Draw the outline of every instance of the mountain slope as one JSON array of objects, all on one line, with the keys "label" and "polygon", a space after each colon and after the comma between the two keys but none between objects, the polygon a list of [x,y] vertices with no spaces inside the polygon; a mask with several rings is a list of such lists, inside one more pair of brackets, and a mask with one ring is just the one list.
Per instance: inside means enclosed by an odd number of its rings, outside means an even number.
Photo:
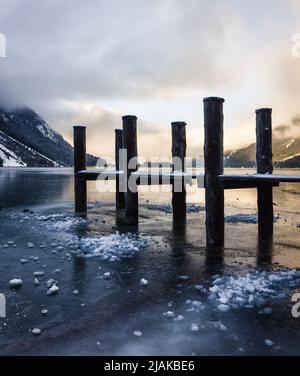
[{"label": "mountain slope", "polygon": [[[40,166],[44,167],[57,166],[73,166],[73,147],[63,139],[61,135],[49,127],[45,121],[37,114],[32,110],[28,108],[24,108],[11,111],[0,108],[0,166],[24,166],[35,167]],[[88,165],[95,165],[97,161],[96,157],[87,154],[87,161]]]},{"label": "mountain slope", "polygon": [[[275,167],[300,168],[300,137],[290,137],[281,139],[277,138],[273,139],[273,162]],[[225,167],[255,167],[256,153],[256,145],[255,143],[235,151],[229,151],[225,154],[226,158]]]}]

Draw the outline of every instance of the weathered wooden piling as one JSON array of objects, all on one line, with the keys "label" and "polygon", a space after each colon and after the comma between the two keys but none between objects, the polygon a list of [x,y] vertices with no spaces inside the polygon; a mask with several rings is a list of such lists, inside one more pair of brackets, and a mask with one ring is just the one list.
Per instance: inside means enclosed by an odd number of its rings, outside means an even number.
[{"label": "weathered wooden piling", "polygon": [[138,154],[137,147],[137,116],[128,115],[122,117],[123,123],[123,147],[127,152],[126,165],[126,169],[124,172],[127,177],[125,199],[125,223],[129,225],[134,225],[138,224],[138,191],[137,186],[135,186],[130,178],[133,172],[137,171],[137,158]]},{"label": "weathered wooden piling", "polygon": [[[186,144],[186,122],[172,122],[172,148],[173,168],[173,172],[185,170]],[[186,221],[186,193],[184,181],[182,178],[174,178],[174,181],[172,185],[172,197],[173,215],[173,219],[174,223],[181,223]]]},{"label": "weathered wooden piling", "polygon": [[74,184],[75,206],[75,212],[82,216],[86,216],[87,212],[87,184],[86,180],[80,178],[77,174],[80,171],[86,170],[86,126],[73,126],[74,150]]},{"label": "weathered wooden piling", "polygon": [[[272,174],[273,170],[272,157],[272,109],[268,108],[264,108],[256,110],[256,153],[257,173],[262,174]],[[259,234],[264,235],[273,235],[273,230],[274,213],[273,210],[273,188],[271,184],[258,184],[257,189],[258,217],[258,226]]]},{"label": "weathered wooden piling", "polygon": [[222,248],[224,245],[224,189],[219,185],[218,176],[223,174],[223,108],[224,98],[215,97],[204,98],[204,122],[205,136],[204,147],[205,169],[205,184],[206,228],[206,242],[208,248]]},{"label": "weathered wooden piling", "polygon": [[[123,130],[121,129],[115,129],[115,163],[116,171],[120,171],[120,150],[123,149]],[[123,192],[120,186],[120,177],[117,173],[116,178],[116,209],[125,209],[125,192]]]}]

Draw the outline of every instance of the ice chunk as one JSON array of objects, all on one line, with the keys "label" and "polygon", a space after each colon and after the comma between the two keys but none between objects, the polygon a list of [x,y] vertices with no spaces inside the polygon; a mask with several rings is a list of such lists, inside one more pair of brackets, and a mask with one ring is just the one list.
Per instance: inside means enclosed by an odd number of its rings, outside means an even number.
[{"label": "ice chunk", "polygon": [[186,275],[183,275],[179,276],[179,279],[185,281],[189,280],[190,278],[190,277]]},{"label": "ice chunk", "polygon": [[220,311],[225,312],[229,311],[230,309],[231,308],[227,305],[223,304],[219,304],[217,307]]},{"label": "ice chunk", "polygon": [[44,274],[44,271],[37,271],[33,273],[34,277],[40,277],[44,276],[45,272]]},{"label": "ice chunk", "polygon": [[140,331],[137,330],[133,332],[134,336],[140,337],[144,334]]},{"label": "ice chunk", "polygon": [[47,288],[49,288],[54,284],[57,282],[53,279],[50,279],[48,280],[46,286],[47,284]]},{"label": "ice chunk", "polygon": [[199,327],[198,324],[194,323],[192,323],[191,326],[191,331],[199,331]]},{"label": "ice chunk", "polygon": [[169,311],[165,313],[165,316],[169,318],[173,318],[175,316],[174,312],[170,311]]},{"label": "ice chunk", "polygon": [[32,334],[36,335],[40,335],[41,333],[41,329],[37,328],[35,328],[32,330]]},{"label": "ice chunk", "polygon": [[23,280],[21,279],[13,279],[9,281],[9,286],[12,288],[18,288],[22,286],[23,284]]},{"label": "ice chunk", "polygon": [[148,280],[147,280],[143,278],[140,280],[140,285],[143,286],[147,286],[148,284]]},{"label": "ice chunk", "polygon": [[274,345],[273,341],[269,340],[271,339],[266,339],[265,342],[266,345],[270,347]]},{"label": "ice chunk", "polygon": [[55,284],[54,284],[48,289],[47,294],[49,296],[54,295],[58,293],[59,289],[59,287]]}]

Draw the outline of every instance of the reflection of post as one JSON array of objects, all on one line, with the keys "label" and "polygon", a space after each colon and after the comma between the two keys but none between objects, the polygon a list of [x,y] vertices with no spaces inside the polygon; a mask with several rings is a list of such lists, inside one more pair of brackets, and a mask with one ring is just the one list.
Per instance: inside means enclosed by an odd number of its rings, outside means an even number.
[{"label": "reflection of post", "polygon": [[[262,174],[272,174],[273,170],[272,159],[272,110],[267,108],[256,110],[256,151],[257,173]],[[262,184],[257,187],[258,217],[259,234],[268,235],[273,235],[273,222],[274,218],[273,207],[273,189],[272,185]]]},{"label": "reflection of post", "polygon": [[206,243],[208,248],[219,248],[224,246],[224,189],[219,186],[218,179],[218,175],[223,174],[223,105],[224,99],[214,97],[204,98],[204,117],[205,139],[204,149],[205,165],[205,182],[206,228]]},{"label": "reflection of post", "polygon": [[130,180],[131,174],[137,170],[137,117],[128,115],[123,117],[123,147],[127,152],[127,189],[125,197],[125,220],[126,224],[130,225],[134,225],[138,224],[138,191],[136,186],[135,191],[130,185]]},{"label": "reflection of post", "polygon": [[[180,171],[184,171],[185,167],[186,147],[186,122],[172,122],[172,148],[173,168],[173,172]],[[174,176],[174,182],[172,186],[173,221],[176,223],[181,223],[186,221],[186,193],[184,181],[181,177],[177,179]]]},{"label": "reflection of post", "polygon": [[258,235],[257,252],[257,266],[263,268],[270,267],[272,263],[273,249],[273,239],[272,235],[266,237],[261,234]]},{"label": "reflection of post", "polygon": [[216,249],[211,249],[208,253],[207,251],[205,262],[205,269],[207,277],[209,277],[213,276],[217,274],[221,275],[224,271],[224,250],[223,248],[220,248]]},{"label": "reflection of post", "polygon": [[[120,129],[115,129],[115,163],[116,171],[120,171],[120,151],[123,147],[123,131]],[[116,176],[116,209],[124,209],[125,207],[125,194],[124,192],[120,192],[120,178],[118,174]]]},{"label": "reflection of post", "polygon": [[2,294],[0,292],[0,318],[5,318],[6,316],[6,297]]},{"label": "reflection of post", "polygon": [[86,258],[84,257],[74,257],[73,260],[72,266],[73,266],[72,270],[71,281],[71,285],[73,290],[79,290],[81,295],[84,295],[85,290],[86,286]]},{"label": "reflection of post", "polygon": [[6,56],[6,38],[4,34],[0,33],[0,58],[5,58]]},{"label": "reflection of post", "polygon": [[75,212],[83,216],[86,216],[87,210],[87,185],[86,181],[81,179],[77,176],[77,172],[84,170],[86,170],[86,126],[74,126],[74,182],[75,204]]},{"label": "reflection of post", "polygon": [[179,226],[173,221],[172,234],[171,245],[172,249],[171,258],[170,260],[173,264],[176,269],[175,274],[178,275],[187,275],[189,271],[187,270],[189,261],[186,250],[187,246],[186,227],[186,223],[181,223],[183,224]]}]

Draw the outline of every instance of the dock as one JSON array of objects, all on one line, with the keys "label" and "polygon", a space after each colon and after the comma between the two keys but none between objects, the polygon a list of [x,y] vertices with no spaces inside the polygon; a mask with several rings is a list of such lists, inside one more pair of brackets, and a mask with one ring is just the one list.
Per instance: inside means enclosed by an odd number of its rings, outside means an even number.
[{"label": "dock", "polygon": [[272,151],[272,108],[263,108],[256,110],[256,158],[257,174],[224,174],[224,166],[223,127],[224,117],[223,113],[224,99],[217,97],[204,98],[204,173],[195,173],[187,172],[185,167],[186,147],[186,123],[181,121],[171,123],[172,145],[172,171],[168,172],[154,171],[150,169],[146,172],[139,171],[137,144],[137,116],[127,115],[122,118],[122,129],[115,129],[115,155],[116,167],[114,171],[87,170],[86,163],[86,126],[74,126],[74,177],[75,211],[78,215],[87,216],[87,181],[112,180],[116,182],[116,211],[124,210],[124,220],[127,225],[137,225],[139,215],[138,186],[147,185],[170,185],[172,189],[173,220],[175,224],[185,223],[186,219],[186,185],[196,181],[198,189],[205,189],[206,229],[206,244],[208,249],[218,249],[224,247],[224,229],[225,225],[224,214],[224,191],[228,189],[237,189],[252,188],[257,190],[258,230],[259,234],[267,238],[273,234],[274,219],[273,206],[273,189],[279,187],[280,183],[300,183],[300,176],[277,175],[273,174]]}]

